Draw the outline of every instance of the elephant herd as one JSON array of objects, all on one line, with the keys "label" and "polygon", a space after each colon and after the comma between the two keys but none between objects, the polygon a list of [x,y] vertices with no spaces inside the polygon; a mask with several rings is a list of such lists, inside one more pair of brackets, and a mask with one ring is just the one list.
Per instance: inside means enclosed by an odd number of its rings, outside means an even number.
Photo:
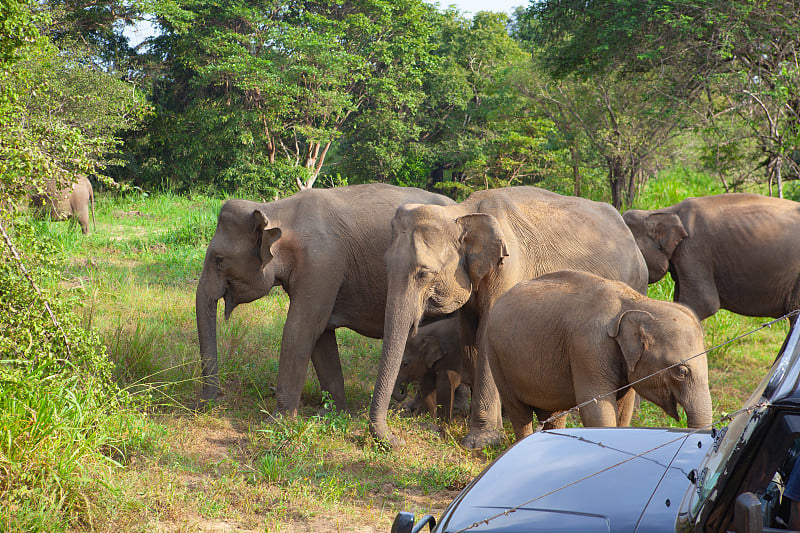
[{"label": "elephant herd", "polygon": [[[748,193],[688,199],[672,207],[653,211],[630,210],[623,216],[607,204],[527,186],[478,191],[459,204],[432,192],[383,184],[363,184],[323,190],[311,189],[268,203],[229,199],[222,207],[214,236],[208,246],[196,294],[196,314],[201,357],[204,402],[215,398],[219,391],[216,329],[217,301],[223,299],[226,319],[236,306],[264,297],[275,285],[284,288],[290,302],[282,337],[276,391],[276,415],[296,416],[309,360],[338,408],[345,407],[344,379],[334,330],[343,326],[383,342],[369,414],[369,430],[378,441],[401,445],[386,423],[390,400],[407,381],[419,380],[420,398],[428,409],[449,418],[458,390],[472,386],[469,429],[461,444],[474,449],[500,442],[501,405],[519,438],[531,432],[533,412],[540,420],[591,399],[579,412],[585,425],[627,425],[637,392],[676,418],[681,404],[692,428],[711,423],[711,402],[700,321],[722,308],[745,315],[778,317],[800,306],[800,204]],[[675,304],[646,298],[647,284],[657,282],[668,270],[675,281]],[[562,416],[548,427],[563,425]]]}]

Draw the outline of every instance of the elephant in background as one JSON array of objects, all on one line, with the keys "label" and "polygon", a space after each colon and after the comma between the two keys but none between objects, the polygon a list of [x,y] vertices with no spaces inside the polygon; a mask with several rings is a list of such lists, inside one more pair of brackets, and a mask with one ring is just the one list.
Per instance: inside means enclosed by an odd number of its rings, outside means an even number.
[{"label": "elephant in background", "polygon": [[647,287],[647,268],[630,231],[617,211],[608,204],[575,197],[564,196],[534,187],[512,187],[475,192],[462,203],[448,206],[405,205],[399,208],[392,222],[392,240],[386,254],[388,289],[382,352],[369,414],[369,429],[376,439],[398,445],[403,442],[390,433],[386,418],[390,400],[408,337],[415,334],[421,318],[426,315],[445,315],[457,310],[462,354],[473,384],[470,429],[462,444],[469,448],[478,448],[499,442],[501,425],[499,396],[486,357],[477,350],[484,317],[496,299],[518,282],[557,270],[576,269],[591,271],[610,279],[617,279],[644,293]]},{"label": "elephant in background", "polygon": [[630,383],[638,394],[662,408],[670,416],[679,421],[678,404],[686,410],[688,427],[705,427],[713,421],[702,326],[693,311],[683,305],[648,298],[621,282],[608,280],[586,272],[560,271],[520,283],[500,297],[488,314],[480,349],[486,354],[505,409],[518,440],[532,433],[533,408],[562,412],[585,402],[591,402],[579,409],[584,426],[616,426],[619,422],[617,400]]},{"label": "elephant in background", "polygon": [[89,234],[89,215],[91,209],[91,217],[94,225],[94,195],[91,183],[85,176],[80,176],[73,182],[63,182],[50,179],[45,181],[44,192],[32,195],[31,199],[34,207],[41,212],[48,212],[52,220],[64,220],[68,218],[79,223],[83,234]]},{"label": "elephant in background", "polygon": [[655,283],[669,271],[675,282],[674,300],[692,308],[702,321],[722,308],[746,316],[779,317],[800,307],[800,204],[787,200],[746,193],[729,193],[718,195],[686,199],[672,206],[656,210],[629,210],[622,216],[631,230],[648,266],[649,283]]},{"label": "elephant in background", "polygon": [[303,190],[290,197],[267,203],[233,199],[226,202],[221,209],[214,235],[207,249],[196,293],[196,316],[202,366],[202,401],[214,399],[219,391],[216,321],[218,300],[223,299],[226,319],[237,306],[264,297],[275,286],[281,286],[289,296],[290,303],[282,335],[276,393],[278,414],[296,416],[310,358],[323,389],[329,392],[338,409],[345,408],[344,382],[335,333],[336,328],[347,327],[365,336],[378,338],[382,335],[387,289],[384,253],[390,242],[392,217],[399,206],[408,202],[447,205],[455,203],[447,197],[417,189],[375,183],[336,188]]},{"label": "elephant in background", "polygon": [[434,322],[420,327],[416,335],[408,339],[392,395],[395,400],[400,402],[406,399],[408,383],[418,382],[417,397],[430,415],[449,422],[452,418],[455,403],[468,400],[462,396],[468,395],[468,389],[471,382],[465,368],[458,337],[459,333],[459,322],[456,316]]}]

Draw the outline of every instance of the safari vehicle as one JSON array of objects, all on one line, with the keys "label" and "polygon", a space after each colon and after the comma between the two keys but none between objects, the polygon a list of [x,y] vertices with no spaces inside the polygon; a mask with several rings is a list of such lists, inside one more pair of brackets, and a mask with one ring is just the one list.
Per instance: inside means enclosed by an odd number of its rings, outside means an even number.
[{"label": "safari vehicle", "polygon": [[398,513],[391,533],[415,533],[427,528],[436,533],[475,532],[571,531],[594,532],[642,532],[679,531],[734,532],[786,531],[789,501],[781,492],[800,448],[800,320],[789,333],[776,361],[740,411],[732,414],[728,425],[720,430],[694,430],[666,428],[578,428],[537,432],[511,446],[464,489],[444,512],[438,524],[430,514],[417,521],[411,513]]}]

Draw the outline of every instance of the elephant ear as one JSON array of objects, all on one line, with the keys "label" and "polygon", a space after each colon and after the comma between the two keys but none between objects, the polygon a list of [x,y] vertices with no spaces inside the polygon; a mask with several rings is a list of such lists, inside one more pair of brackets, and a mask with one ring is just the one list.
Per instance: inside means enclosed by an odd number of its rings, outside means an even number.
[{"label": "elephant ear", "polygon": [[497,220],[494,216],[487,214],[471,214],[460,217],[456,221],[462,228],[460,240],[465,260],[473,286],[477,286],[483,278],[500,265],[505,257],[509,255],[505,242],[505,238]]},{"label": "elephant ear", "polygon": [[660,250],[669,258],[671,258],[677,246],[684,238],[688,237],[688,233],[684,225],[678,215],[671,213],[654,212],[649,215],[645,222],[645,227],[649,235],[658,245]]},{"label": "elephant ear", "polygon": [[621,313],[609,326],[608,335],[617,341],[627,365],[629,374],[633,373],[642,356],[655,342],[651,332],[656,320],[649,312],[637,310],[628,310]]},{"label": "elephant ear", "polygon": [[269,228],[269,220],[265,213],[260,209],[255,209],[252,214],[252,222],[253,234],[257,253],[262,261],[263,266],[272,260],[271,246],[281,237],[282,232],[280,228],[275,227]]},{"label": "elephant ear", "polygon": [[428,369],[432,368],[439,360],[443,358],[444,354],[441,344],[437,338],[433,337],[427,337],[422,340],[421,347],[425,364]]}]

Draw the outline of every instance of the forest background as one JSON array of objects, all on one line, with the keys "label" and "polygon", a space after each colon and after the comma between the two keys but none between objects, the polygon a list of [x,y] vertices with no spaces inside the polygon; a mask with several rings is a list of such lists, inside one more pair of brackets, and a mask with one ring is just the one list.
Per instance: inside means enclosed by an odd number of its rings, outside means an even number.
[{"label": "forest background", "polygon": [[[145,331],[101,323],[103,306],[124,298],[108,278],[90,292],[75,268],[98,266],[97,254],[123,262],[142,261],[142,253],[170,253],[171,276],[158,271],[144,283],[184,284],[188,294],[222,198],[233,196],[272,200],[306,188],[378,181],[437,190],[460,200],[476,189],[528,184],[609,202],[619,209],[665,205],[682,198],[654,192],[672,187],[691,195],[750,190],[799,200],[800,121],[800,21],[794,1],[758,0],[533,1],[511,14],[480,12],[469,18],[454,8],[440,9],[418,0],[200,2],[195,0],[98,1],[80,2],[0,0],[0,249],[0,497],[9,530],[110,529],[143,516],[165,520],[151,500],[144,511],[100,504],[115,484],[99,472],[125,465],[160,444],[143,412],[152,414],[153,390],[134,386],[165,367],[139,364],[122,348],[142,341]],[[68,181],[78,175],[90,176],[99,192],[98,220],[107,237],[92,236],[84,243],[27,217],[25,196],[49,179]],[[324,502],[339,486],[312,466],[281,472],[274,460],[286,452],[286,439],[301,450],[316,426],[322,433],[357,422],[336,418],[259,437],[237,428],[247,453],[230,461],[261,461],[261,473],[242,483],[278,483],[282,505],[311,470],[318,491],[304,496]],[[462,485],[481,465],[444,446],[440,456],[458,456],[433,483],[437,488]],[[116,212],[149,211],[153,224],[134,231],[111,215]],[[123,30],[144,21],[157,31],[132,49]],[[277,506],[285,513],[260,525],[291,523],[296,507]],[[381,487],[361,494],[361,514]],[[199,497],[195,515],[207,518],[221,511],[203,508]],[[389,478],[390,492],[411,482]],[[159,211],[158,198],[172,199],[172,207]],[[385,525],[390,510],[382,510],[374,523]],[[192,337],[190,321],[182,323],[183,336]],[[278,295],[267,305],[286,306]],[[239,342],[234,323],[229,342]],[[259,399],[269,394],[253,384]],[[191,381],[197,361],[184,378]]]}]

